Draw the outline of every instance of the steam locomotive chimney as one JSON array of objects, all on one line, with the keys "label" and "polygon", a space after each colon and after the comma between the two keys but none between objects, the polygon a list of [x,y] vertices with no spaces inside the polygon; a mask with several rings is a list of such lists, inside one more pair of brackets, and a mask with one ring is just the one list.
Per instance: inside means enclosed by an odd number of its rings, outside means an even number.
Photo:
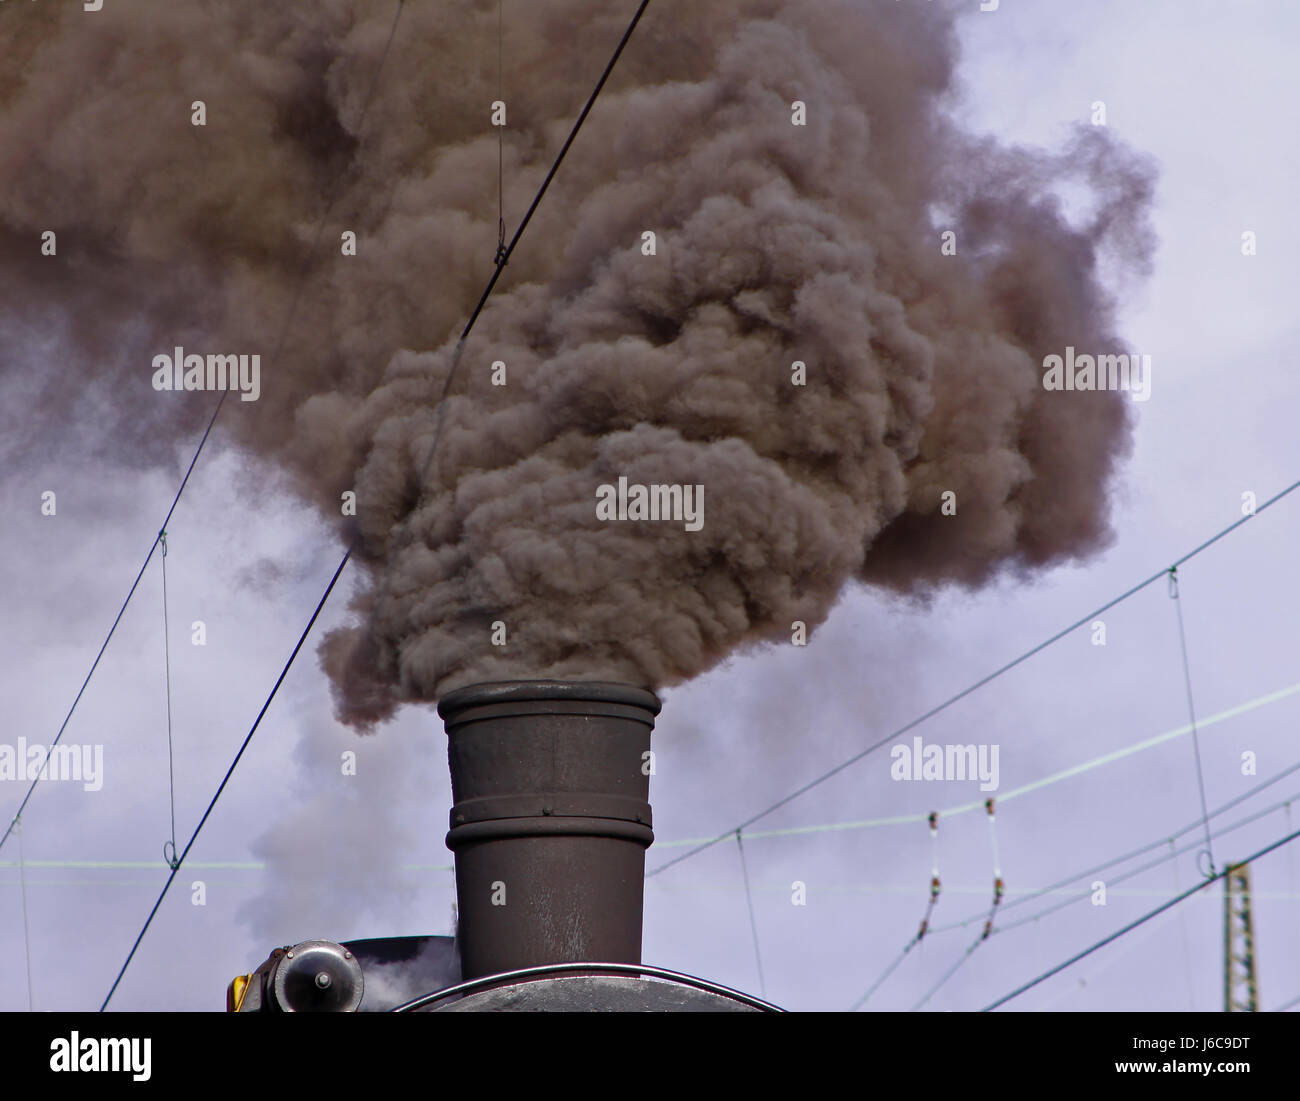
[{"label": "steam locomotive chimney", "polygon": [[645,851],[652,842],[647,755],[659,700],[652,692],[630,686],[597,682],[520,681],[473,685],[448,694],[437,705],[448,735],[453,804],[446,843],[455,855],[462,975],[469,979],[542,964],[578,961],[640,963]]}]

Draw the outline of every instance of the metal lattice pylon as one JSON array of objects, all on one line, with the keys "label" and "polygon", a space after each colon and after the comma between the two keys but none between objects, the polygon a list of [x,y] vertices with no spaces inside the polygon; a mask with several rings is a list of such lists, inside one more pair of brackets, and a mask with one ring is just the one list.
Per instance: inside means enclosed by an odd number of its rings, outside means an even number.
[{"label": "metal lattice pylon", "polygon": [[1258,987],[1251,904],[1251,884],[1249,865],[1229,865],[1225,877],[1225,1012],[1258,1012]]}]

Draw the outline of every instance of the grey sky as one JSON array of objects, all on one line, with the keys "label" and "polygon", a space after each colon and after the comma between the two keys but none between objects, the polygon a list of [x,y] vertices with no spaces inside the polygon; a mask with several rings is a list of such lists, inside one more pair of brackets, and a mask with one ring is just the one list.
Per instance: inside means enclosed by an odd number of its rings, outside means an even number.
[{"label": "grey sky", "polygon": [[[1226,4],[1155,0],[1071,3],[1002,1],[1000,10],[965,20],[962,119],[1004,141],[1054,145],[1102,99],[1111,128],[1160,163],[1155,225],[1161,241],[1151,280],[1125,297],[1123,329],[1133,350],[1153,356],[1152,399],[1139,407],[1135,450],[1120,479],[1114,548],[1088,564],[915,607],[862,591],[849,593],[809,647],[750,654],[664,696],[652,797],[660,842],[711,836],[727,829],[1181,555],[1239,516],[1244,491],[1265,499],[1300,476],[1294,258],[1300,251],[1293,196],[1300,152],[1291,138],[1300,83],[1293,56],[1300,15],[1286,0]],[[447,932],[453,895],[444,835],[450,799],[442,728],[431,708],[409,708],[374,738],[361,740],[332,720],[327,682],[309,650],[295,667],[179,877],[114,1000],[114,1008],[219,1009],[227,982],[282,942]],[[64,739],[105,746],[105,787],[93,794],[66,782],[40,786],[22,829],[36,1009],[94,1008],[103,998],[166,876],[160,849],[169,834],[160,580],[155,559]],[[315,515],[248,482],[236,457],[206,452],[168,533],[178,841],[188,838],[341,554]],[[6,742],[52,739],[173,495],[174,474],[48,465],[0,480],[6,601],[0,647]],[[1183,724],[1187,715],[1174,606],[1159,583],[1106,614],[1106,647],[1081,630],[916,731],[925,741],[998,743],[1002,792]],[[746,843],[768,998],[793,1009],[846,1009],[904,947],[925,909],[931,842],[923,824],[754,838]],[[1179,570],[1197,715],[1207,716],[1300,681],[1295,633],[1299,492]],[[1007,899],[1167,834],[1199,814],[1192,740],[1184,737],[1008,803],[996,820]],[[1221,1009],[1222,888],[1215,887],[1012,1003],[1017,1009]],[[736,846],[732,841],[647,881],[645,961],[759,992]],[[931,1001],[931,1009],[976,1009],[1196,880],[1193,854],[1125,883],[1102,908],[1083,902],[985,943]],[[872,999],[870,1008],[910,1009],[977,937],[993,878],[989,828],[980,812],[940,824],[937,925],[978,914],[969,928],[928,937]],[[888,746],[753,828],[778,829],[925,813],[978,798],[977,784],[892,782]],[[1298,695],[1207,728],[1199,739],[1211,809],[1297,760]],[[1255,867],[1257,945],[1265,1009],[1300,994],[1296,852],[1283,849]],[[0,855],[0,1010],[27,1008],[17,838]],[[1300,803],[1214,843],[1215,860],[1237,859],[1297,827]],[[1300,791],[1300,773],[1218,820],[1229,822]],[[26,786],[0,781],[0,812],[7,820]],[[43,489],[59,491],[58,518],[38,514]],[[342,621],[345,591],[336,594],[319,627]],[[682,850],[664,843],[647,854],[650,869]],[[189,646],[189,623],[206,622],[208,646]],[[357,777],[340,776],[340,754],[358,752]],[[1240,255],[1242,231],[1258,232],[1258,256]],[[807,884],[807,906],[790,905],[793,881]],[[1257,753],[1257,776],[1241,775],[1242,752]],[[206,882],[206,906],[191,904],[192,881]]]}]

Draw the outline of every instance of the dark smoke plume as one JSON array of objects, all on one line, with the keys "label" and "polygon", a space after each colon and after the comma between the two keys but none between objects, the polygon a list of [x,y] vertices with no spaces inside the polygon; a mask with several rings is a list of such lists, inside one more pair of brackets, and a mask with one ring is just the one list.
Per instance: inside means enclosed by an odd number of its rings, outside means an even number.
[{"label": "dark smoke plume", "polygon": [[[25,399],[17,438],[34,455],[71,420],[100,422],[115,454],[143,464],[172,458],[174,441],[192,441],[211,409],[211,395],[154,392],[151,356],[173,349],[263,355],[261,400],[228,400],[220,423],[226,436],[334,517],[345,490],[357,493],[357,518],[340,521],[368,581],[354,603],[360,621],[321,646],[342,717],[361,728],[467,681],[526,676],[597,677],[665,686],[700,673],[746,645],[789,638],[793,620],[817,626],[853,578],[914,594],[1077,558],[1106,545],[1109,483],[1130,442],[1126,395],[1043,390],[1042,357],[1063,351],[1124,352],[1100,268],[1141,273],[1148,260],[1151,169],[1092,127],[1058,155],[1008,148],[963,133],[948,119],[957,49],[953,14],[938,5],[874,0],[659,0],[645,19],[462,353],[433,467],[420,484],[457,336],[491,271],[497,241],[496,2],[407,2],[369,113],[365,109],[396,7],[374,0],[272,5],[261,0],[110,0],[98,14],[65,3],[0,8],[0,309],[9,349],[5,383]],[[506,0],[504,166],[506,223],[514,229],[631,14],[631,0]],[[596,489],[623,476],[631,483],[703,485],[704,527],[598,520]],[[1091,213],[1068,220],[1057,197],[1061,185],[1087,190]],[[58,258],[39,255],[45,229],[58,231]],[[340,254],[343,231],[357,233],[358,256]],[[191,126],[192,101],[206,102],[207,126]],[[957,256],[941,255],[942,230],[956,232]],[[807,386],[791,385],[793,361],[807,364]],[[642,255],[642,232],[657,233],[657,256]],[[791,125],[794,100],[806,103],[807,126]],[[944,492],[956,494],[956,516],[940,513]],[[491,644],[494,622],[506,625],[506,647]]]}]

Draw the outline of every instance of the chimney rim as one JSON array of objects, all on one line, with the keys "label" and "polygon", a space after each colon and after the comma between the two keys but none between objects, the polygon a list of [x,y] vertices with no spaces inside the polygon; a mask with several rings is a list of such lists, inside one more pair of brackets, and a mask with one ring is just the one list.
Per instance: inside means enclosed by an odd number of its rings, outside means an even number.
[{"label": "chimney rim", "polygon": [[484,682],[465,686],[449,692],[438,701],[437,710],[440,717],[446,720],[469,708],[491,704],[518,703],[534,701],[583,701],[624,704],[646,710],[654,717],[660,713],[662,705],[658,696],[648,689],[628,684],[604,681],[556,680],[539,679]]}]

